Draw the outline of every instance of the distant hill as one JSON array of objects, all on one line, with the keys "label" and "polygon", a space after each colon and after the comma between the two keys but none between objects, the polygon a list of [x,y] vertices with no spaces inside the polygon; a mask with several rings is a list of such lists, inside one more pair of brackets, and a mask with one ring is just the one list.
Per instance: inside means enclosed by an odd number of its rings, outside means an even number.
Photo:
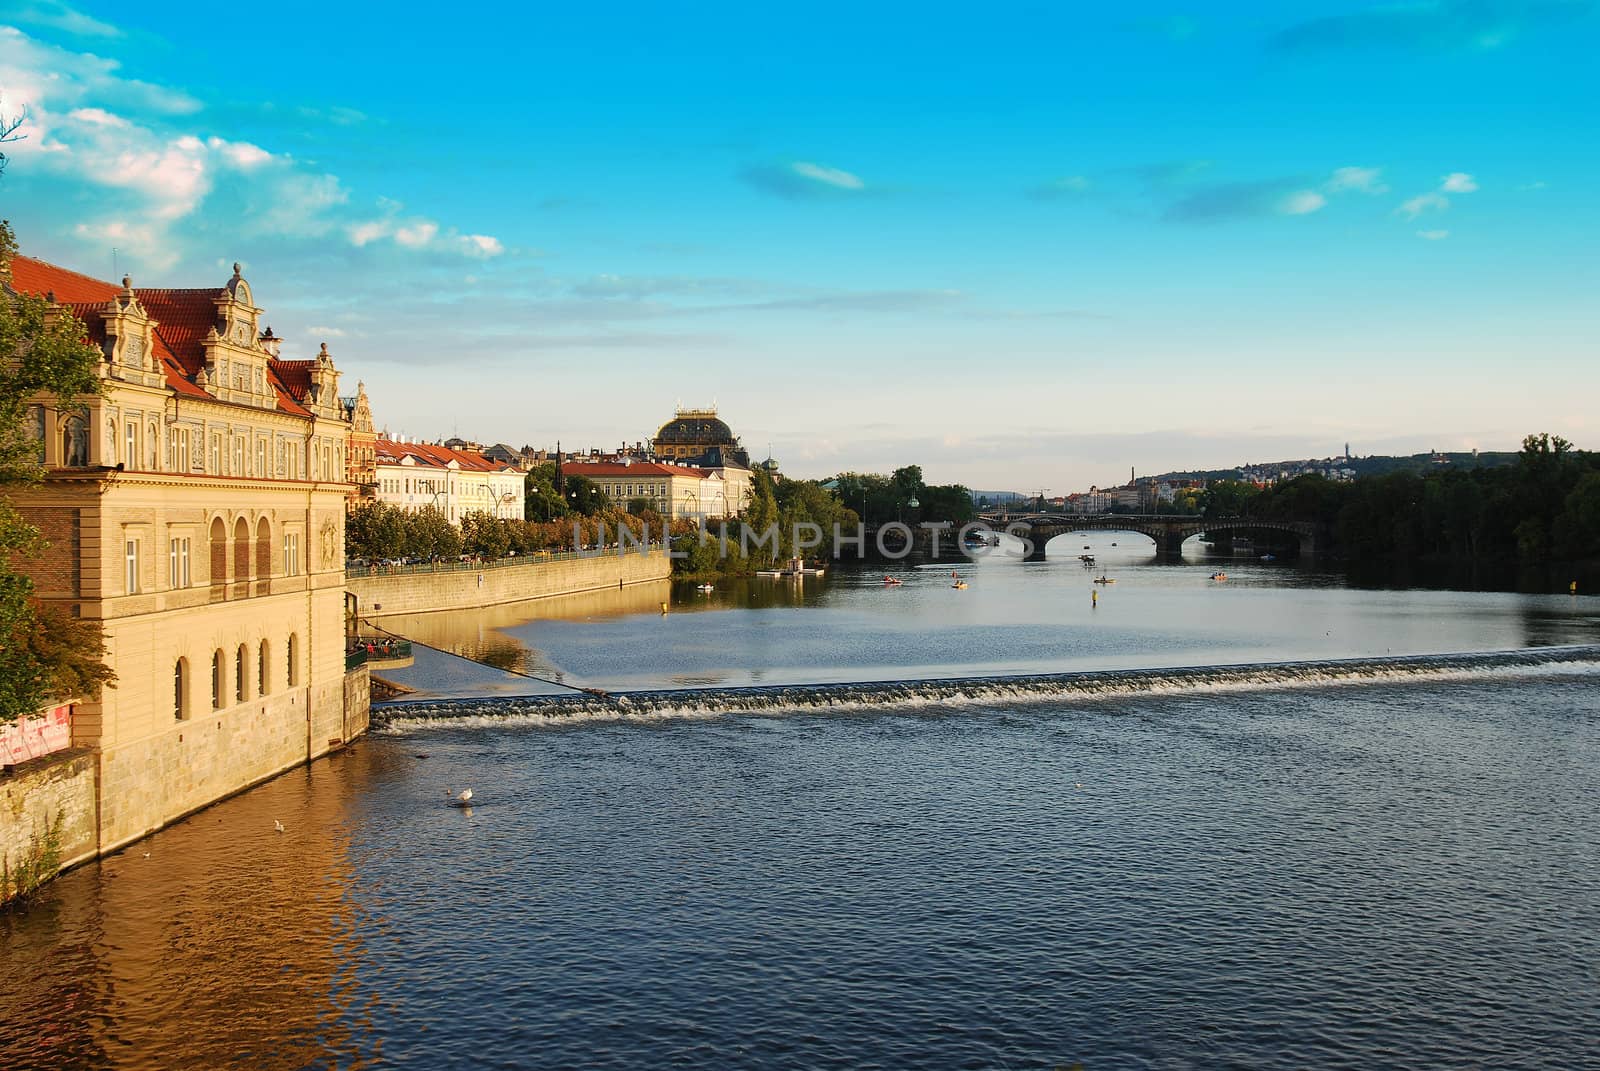
[{"label": "distant hill", "polygon": [[1182,471],[1162,474],[1159,479],[1194,479],[1217,480],[1240,479],[1241,473],[1256,472],[1275,473],[1283,471],[1295,472],[1311,469],[1338,468],[1351,470],[1356,478],[1385,475],[1397,472],[1423,473],[1446,468],[1491,468],[1515,463],[1519,455],[1515,452],[1448,452],[1439,454],[1424,453],[1407,456],[1374,455],[1347,459],[1308,459],[1250,463],[1229,469]]},{"label": "distant hill", "polygon": [[1032,494],[1013,491],[996,491],[974,490],[970,492],[974,503],[984,499],[993,505],[1012,504],[1025,501],[1032,501],[1036,496]]}]

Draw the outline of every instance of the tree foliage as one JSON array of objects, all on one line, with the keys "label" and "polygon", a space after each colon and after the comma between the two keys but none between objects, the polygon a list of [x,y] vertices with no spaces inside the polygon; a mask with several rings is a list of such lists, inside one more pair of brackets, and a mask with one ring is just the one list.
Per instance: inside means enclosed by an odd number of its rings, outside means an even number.
[{"label": "tree foliage", "polygon": [[1354,560],[1408,560],[1429,558],[1537,564],[1553,561],[1600,558],[1600,455],[1577,450],[1560,436],[1528,435],[1514,465],[1464,468],[1444,466],[1423,474],[1406,470],[1340,483],[1311,474],[1264,488],[1218,480],[1206,489],[1205,516],[1241,516],[1318,522],[1332,535],[1334,551]]},{"label": "tree foliage", "polygon": [[[99,352],[87,343],[85,326],[65,310],[54,309],[43,297],[21,294],[0,286],[0,723],[39,709],[53,699],[98,696],[99,688],[115,679],[106,663],[99,624],[43,608],[34,597],[32,581],[17,569],[15,561],[43,547],[38,533],[14,506],[11,497],[18,488],[38,481],[44,475],[41,446],[28,410],[38,395],[51,395],[51,406],[70,406],[75,398],[99,392]],[[10,224],[0,220],[0,263],[8,269],[17,249]]]}]

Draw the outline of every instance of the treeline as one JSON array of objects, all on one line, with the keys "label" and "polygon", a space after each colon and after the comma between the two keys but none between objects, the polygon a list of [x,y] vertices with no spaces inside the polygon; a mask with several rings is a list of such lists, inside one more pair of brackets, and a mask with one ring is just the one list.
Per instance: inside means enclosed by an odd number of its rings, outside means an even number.
[{"label": "treeline", "polygon": [[842,504],[854,510],[869,528],[891,523],[949,522],[958,526],[972,520],[976,514],[971,490],[959,484],[929,485],[924,482],[921,466],[911,465],[896,469],[891,475],[851,473],[840,474],[831,482]]},{"label": "treeline", "polygon": [[357,508],[346,521],[346,555],[351,560],[381,562],[398,560],[449,561],[465,555],[485,561],[543,551],[559,551],[617,545],[625,528],[634,543],[663,540],[663,520],[657,515],[634,515],[610,508],[588,515],[575,513],[555,521],[530,521],[499,518],[483,513],[467,514],[457,526],[432,504],[414,513],[379,502],[368,502]]},{"label": "treeline", "polygon": [[[689,525],[675,532],[671,548],[680,556],[674,563],[675,572],[689,576],[752,572],[801,554],[810,557],[830,554],[833,528],[854,532],[860,517],[844,505],[835,491],[815,481],[779,479],[759,468],[752,473],[751,498],[742,517],[710,523],[704,532]],[[805,540],[812,524],[822,531],[827,542],[824,548],[800,548],[795,535]]]},{"label": "treeline", "polygon": [[1316,521],[1331,533],[1334,553],[1355,560],[1410,560],[1432,558],[1529,564],[1600,558],[1600,454],[1576,450],[1560,436],[1528,435],[1513,465],[1461,469],[1447,466],[1426,474],[1404,471],[1341,483],[1310,474],[1262,489],[1228,480],[1212,484],[1205,494],[1204,515]]},{"label": "treeline", "polygon": [[[835,531],[852,538],[862,525],[871,528],[896,521],[911,524],[946,521],[959,526],[976,516],[970,491],[961,485],[926,485],[919,465],[899,468],[892,475],[846,473],[827,481],[776,479],[762,469],[753,473],[752,498],[742,517],[711,526],[706,536],[697,531],[679,533],[673,540],[673,549],[683,555],[674,565],[679,573],[692,576],[752,572],[796,556],[830,557]],[[821,532],[822,546],[805,548],[798,544],[814,536],[812,526]]]}]

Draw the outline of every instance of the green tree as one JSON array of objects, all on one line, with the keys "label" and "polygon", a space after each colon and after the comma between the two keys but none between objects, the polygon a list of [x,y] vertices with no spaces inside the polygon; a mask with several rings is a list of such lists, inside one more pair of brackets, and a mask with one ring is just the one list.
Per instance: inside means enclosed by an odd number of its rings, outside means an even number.
[{"label": "green tree", "polygon": [[545,463],[532,466],[525,478],[525,518],[530,521],[548,521],[567,516],[571,510],[555,487],[556,469],[554,463]]},{"label": "green tree", "polygon": [[447,519],[442,511],[431,504],[414,513],[406,515],[406,553],[410,556],[422,558],[456,558],[461,552],[461,539],[459,530]]},{"label": "green tree", "polygon": [[572,510],[591,518],[612,508],[611,501],[598,484],[582,476],[568,476],[565,480],[565,499]]},{"label": "green tree", "polygon": [[406,524],[404,512],[391,505],[376,501],[369,501],[360,505],[346,519],[346,541],[347,555],[352,558],[381,560],[403,556],[406,552]]},{"label": "green tree", "polygon": [[52,406],[67,406],[77,397],[98,393],[101,354],[86,341],[86,327],[65,310],[54,310],[45,298],[17,293],[9,285],[9,269],[17,247],[9,223],[0,221],[0,327],[0,724],[43,707],[49,700],[81,695],[92,698],[115,677],[104,663],[103,637],[96,623],[43,609],[33,596],[33,582],[14,568],[14,560],[43,546],[37,530],[16,510],[11,495],[43,477],[41,446],[28,415],[36,395],[53,395]]}]

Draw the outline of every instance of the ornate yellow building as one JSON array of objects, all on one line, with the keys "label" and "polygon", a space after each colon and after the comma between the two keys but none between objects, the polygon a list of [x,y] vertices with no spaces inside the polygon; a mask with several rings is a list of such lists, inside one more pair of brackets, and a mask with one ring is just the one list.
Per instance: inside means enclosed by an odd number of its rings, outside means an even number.
[{"label": "ornate yellow building", "polygon": [[93,747],[99,764],[99,850],[114,849],[203,805],[340,745],[366,727],[366,672],[345,673],[343,531],[347,485],[348,418],[338,395],[339,374],[325,346],[313,360],[287,360],[238,268],[220,287],[152,290],[98,280],[20,255],[0,281],[21,292],[45,295],[86,323],[89,340],[103,351],[104,393],[66,408],[44,396],[29,411],[48,473],[42,484],[15,495],[16,504],[49,541],[49,548],[28,563],[40,599],[102,622],[117,686],[74,712],[73,744]]},{"label": "ornate yellow building", "polygon": [[357,395],[340,399],[343,418],[346,424],[346,481],[352,486],[347,505],[353,510],[363,498],[374,498],[377,486],[376,463],[376,447],[378,436],[373,423],[370,406],[363,382],[358,382]]}]

